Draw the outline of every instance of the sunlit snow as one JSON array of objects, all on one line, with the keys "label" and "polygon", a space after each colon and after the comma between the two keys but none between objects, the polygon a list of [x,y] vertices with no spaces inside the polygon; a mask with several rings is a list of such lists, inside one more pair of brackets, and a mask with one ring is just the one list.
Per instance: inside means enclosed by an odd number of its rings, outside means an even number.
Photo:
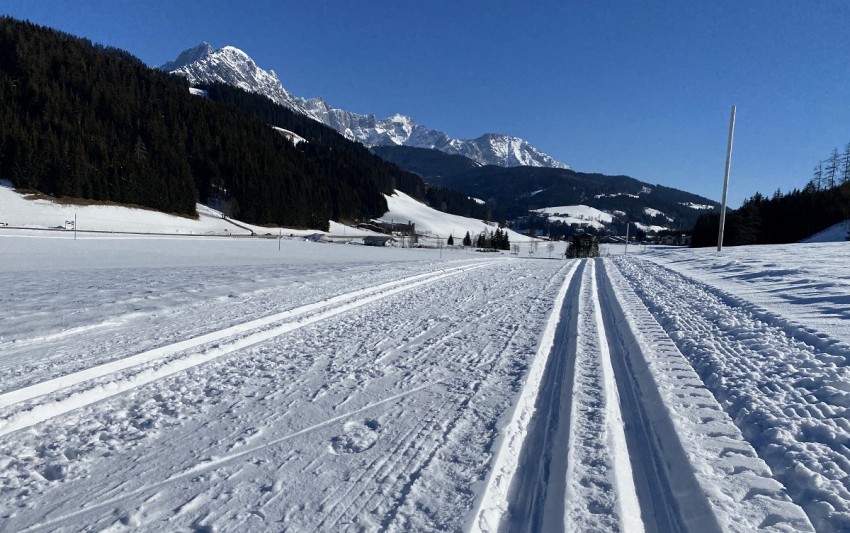
[{"label": "sunlit snow", "polygon": [[[643,246],[626,254],[589,261],[424,249],[379,248],[293,239],[204,237],[222,223],[212,211],[185,226],[174,217],[113,206],[66,206],[22,198],[7,187],[0,188],[0,221],[30,228],[0,227],[0,475],[0,530],[282,530],[497,531],[534,525],[543,531],[756,531],[841,531],[850,528],[848,427],[850,338],[850,242],[699,250]],[[492,228],[484,223],[437,214],[399,193],[388,197],[390,220],[416,220],[417,228],[442,235]],[[31,228],[66,224],[76,209],[80,227],[89,219],[122,227],[147,222],[168,235],[121,235]]]}]

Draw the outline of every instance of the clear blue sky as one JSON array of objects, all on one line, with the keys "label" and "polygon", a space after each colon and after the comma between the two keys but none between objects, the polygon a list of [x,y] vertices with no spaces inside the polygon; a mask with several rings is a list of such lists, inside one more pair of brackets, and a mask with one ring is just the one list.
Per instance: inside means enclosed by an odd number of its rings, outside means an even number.
[{"label": "clear blue sky", "polygon": [[399,112],[455,137],[472,138],[489,131],[518,135],[576,170],[630,175],[646,181],[680,188],[720,200],[729,112],[733,103],[738,109],[729,203],[735,206],[751,194],[804,186],[817,162],[850,141],[850,3],[846,0],[612,0],[572,0],[524,2],[492,0],[325,2],[277,0],[251,2],[168,0],[0,0],[0,13],[22,18],[129,51],[150,65],[159,65],[204,40],[216,47],[232,44],[246,51],[263,68],[275,70],[289,92],[306,97],[321,96],[337,108],[384,117]]}]

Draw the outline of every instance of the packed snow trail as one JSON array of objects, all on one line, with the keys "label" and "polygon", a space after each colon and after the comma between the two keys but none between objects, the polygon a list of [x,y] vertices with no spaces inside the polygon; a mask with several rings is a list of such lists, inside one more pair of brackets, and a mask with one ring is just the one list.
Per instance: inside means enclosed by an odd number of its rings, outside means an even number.
[{"label": "packed snow trail", "polygon": [[[735,427],[726,401],[715,399],[721,378],[706,379],[683,334],[671,330],[662,308],[635,281],[645,283],[678,313],[677,290],[705,309],[687,309],[689,325],[714,308],[718,320],[686,332],[724,352],[730,313],[744,313],[716,290],[659,267],[634,266],[635,258],[565,261],[475,258],[446,262],[413,260],[385,263],[341,245],[333,261],[304,258],[258,265],[75,268],[61,273],[4,267],[0,301],[7,313],[0,325],[0,419],[24,424],[0,438],[0,531],[151,530],[441,531],[479,528],[483,530],[812,531],[811,522],[758,455],[765,448],[749,426]],[[807,329],[796,340],[823,339],[797,368],[831,371],[831,381],[813,392],[841,401],[842,346]],[[809,492],[824,499],[808,503],[793,492],[801,471],[779,477],[825,532],[843,527],[840,513],[823,511],[842,502],[837,488]],[[841,434],[836,430],[829,449],[807,449],[804,464],[831,483],[843,473]],[[775,346],[774,331],[769,328],[739,338]],[[767,392],[787,385],[769,375],[757,384]],[[847,417],[834,416],[823,427],[838,427]],[[768,431],[770,451],[783,442]],[[163,244],[153,241],[137,243],[154,251]],[[786,335],[796,330],[784,322],[778,331]],[[802,431],[818,430],[813,424],[800,423]],[[49,418],[27,417],[41,409]]]},{"label": "packed snow trail", "polygon": [[640,297],[704,382],[774,474],[786,487],[791,498],[804,509],[817,529],[824,531],[850,530],[850,431],[847,415],[850,393],[847,361],[850,355],[842,345],[804,329],[796,329],[775,315],[732,303],[735,299],[713,288],[654,264],[634,258],[620,258],[617,263],[633,290]]},{"label": "packed snow trail", "polygon": [[540,382],[535,415],[529,425],[505,515],[479,513],[471,531],[636,531],[691,532],[771,530],[812,531],[812,527],[802,510],[794,505],[701,382],[676,347],[655,322],[609,261],[584,261],[567,292],[545,374]]},{"label": "packed snow trail", "polygon": [[568,439],[564,523],[564,531],[643,531],[643,524],[632,475],[629,454],[626,446],[618,394],[610,358],[610,352],[602,319],[595,275],[595,261],[586,261],[578,305],[578,322],[577,345]]},{"label": "packed snow trail", "polygon": [[501,261],[487,268],[469,269],[408,291],[396,293],[171,375],[0,438],[3,473],[0,527],[15,530],[65,530],[134,527],[161,530],[213,527],[227,530],[456,529],[470,510],[476,487],[487,475],[491,449],[515,395],[521,387],[553,301],[569,266],[564,262],[538,261],[533,270],[521,261]]}]

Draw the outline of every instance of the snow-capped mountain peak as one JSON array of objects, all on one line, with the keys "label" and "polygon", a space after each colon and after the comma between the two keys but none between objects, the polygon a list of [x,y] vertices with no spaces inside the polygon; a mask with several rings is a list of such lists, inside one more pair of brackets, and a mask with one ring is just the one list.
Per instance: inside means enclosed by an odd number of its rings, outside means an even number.
[{"label": "snow-capped mountain peak", "polygon": [[161,70],[170,71],[174,71],[193,63],[202,60],[213,52],[212,46],[205,42],[202,43],[192,48],[187,49],[180,53],[175,60],[166,63],[160,67]]},{"label": "snow-capped mountain peak", "polygon": [[534,166],[560,168],[569,168],[536,148],[523,139],[503,134],[489,133],[475,139],[454,139],[441,131],[431,129],[417,123],[409,116],[397,113],[385,119],[378,119],[373,115],[362,115],[335,108],[320,98],[307,99],[292,95],[284,88],[274,71],[263,70],[243,51],[231,45],[215,50],[206,42],[180,53],[175,60],[162,65],[161,70],[185,75],[192,84],[221,82],[263,95],[278,103],[325,124],[352,140],[356,140],[368,146],[397,145],[436,149],[447,153],[463,155],[483,165],[514,166]]}]

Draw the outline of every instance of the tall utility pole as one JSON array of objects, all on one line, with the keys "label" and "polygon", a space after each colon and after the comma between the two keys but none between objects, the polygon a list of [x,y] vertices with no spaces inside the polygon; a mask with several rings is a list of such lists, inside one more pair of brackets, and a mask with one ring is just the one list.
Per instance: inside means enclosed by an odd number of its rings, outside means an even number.
[{"label": "tall utility pole", "polygon": [[736,110],[736,106],[732,105],[731,113],[728,140],[723,191],[719,225],[719,233],[718,238],[717,251],[721,252],[725,226],[726,208],[728,185],[731,162],[732,149]]},{"label": "tall utility pole", "polygon": [[627,255],[629,239],[629,224],[627,221],[626,229],[625,248],[624,255]]}]

